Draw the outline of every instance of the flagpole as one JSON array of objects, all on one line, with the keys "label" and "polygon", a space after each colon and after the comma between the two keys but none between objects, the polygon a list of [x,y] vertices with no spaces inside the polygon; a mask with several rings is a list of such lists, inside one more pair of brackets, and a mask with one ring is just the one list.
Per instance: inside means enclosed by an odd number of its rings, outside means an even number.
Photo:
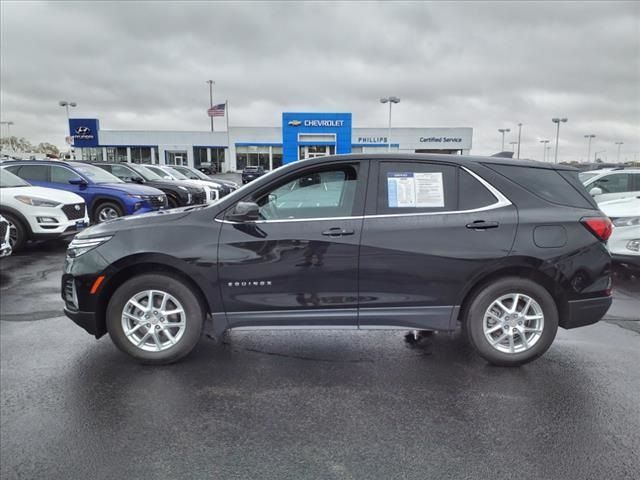
[{"label": "flagpole", "polygon": [[[227,168],[228,170],[231,164],[231,146],[230,141],[229,120],[229,115],[228,100],[226,100],[225,103],[226,128],[227,132],[227,142],[228,148],[227,146],[229,160]],[[219,164],[218,167],[218,173],[220,173],[219,170]]]},{"label": "flagpole", "polygon": [[[210,108],[213,108],[213,84],[216,83],[212,80],[207,80],[208,85],[209,83],[210,103]],[[210,115],[210,124],[211,132],[214,132],[214,120],[212,115]]]}]

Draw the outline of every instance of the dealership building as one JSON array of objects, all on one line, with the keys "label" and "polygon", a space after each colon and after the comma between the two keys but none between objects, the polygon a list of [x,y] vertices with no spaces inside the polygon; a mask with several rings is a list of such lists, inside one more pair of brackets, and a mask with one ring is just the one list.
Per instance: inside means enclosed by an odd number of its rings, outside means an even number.
[{"label": "dealership building", "polygon": [[230,127],[228,131],[142,131],[102,130],[98,119],[69,119],[70,140],[73,144],[76,158],[89,161],[123,162],[190,165],[197,167],[203,163],[210,162],[220,166],[220,171],[238,171],[249,165],[260,165],[269,170],[302,159],[334,154],[386,152],[390,147],[392,151],[403,152],[461,154],[468,154],[472,146],[472,128],[392,128],[389,134],[388,128],[353,127],[351,113],[303,113],[283,112],[280,127]]}]

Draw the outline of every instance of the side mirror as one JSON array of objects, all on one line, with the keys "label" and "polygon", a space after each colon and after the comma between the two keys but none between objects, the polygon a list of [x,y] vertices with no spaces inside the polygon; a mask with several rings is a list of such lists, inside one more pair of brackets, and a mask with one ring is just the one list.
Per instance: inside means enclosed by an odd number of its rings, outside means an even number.
[{"label": "side mirror", "polygon": [[68,181],[69,184],[74,185],[85,186],[88,184],[84,179],[80,178],[73,178]]},{"label": "side mirror", "polygon": [[253,202],[238,202],[234,208],[227,215],[227,219],[233,221],[240,222],[255,221],[260,219],[259,212],[259,208],[257,204]]},{"label": "side mirror", "polygon": [[132,177],[131,180],[135,183],[142,184],[144,183],[144,179],[142,177],[136,176],[134,177]]},{"label": "side mirror", "polygon": [[602,189],[598,187],[594,187],[589,191],[590,195],[595,196],[600,195],[603,193]]}]

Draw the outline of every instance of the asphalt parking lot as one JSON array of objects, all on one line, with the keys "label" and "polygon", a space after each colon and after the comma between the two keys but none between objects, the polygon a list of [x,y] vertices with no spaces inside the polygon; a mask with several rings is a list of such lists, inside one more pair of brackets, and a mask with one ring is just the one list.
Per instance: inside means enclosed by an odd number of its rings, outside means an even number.
[{"label": "asphalt parking lot", "polygon": [[25,251],[2,260],[0,274],[1,478],[108,479],[112,478],[231,479],[425,479],[530,478],[541,479],[640,479],[640,279],[616,277],[615,302],[605,322],[572,331],[561,330],[549,353],[530,365],[514,369],[491,367],[474,354],[458,335],[439,334],[413,346],[404,341],[404,332],[235,332],[218,342],[204,336],[194,354],[178,364],[161,368],[140,366],[116,350],[107,337],[97,341],[63,316],[58,284],[67,243],[60,241],[32,245]]}]

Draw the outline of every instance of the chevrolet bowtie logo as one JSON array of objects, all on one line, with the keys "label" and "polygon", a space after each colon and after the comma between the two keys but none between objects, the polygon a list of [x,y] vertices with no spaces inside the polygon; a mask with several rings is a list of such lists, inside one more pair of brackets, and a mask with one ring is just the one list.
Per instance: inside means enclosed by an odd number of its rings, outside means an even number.
[{"label": "chevrolet bowtie logo", "polygon": [[297,120],[292,120],[288,122],[289,127],[290,126],[299,126],[303,123],[301,121]]}]

